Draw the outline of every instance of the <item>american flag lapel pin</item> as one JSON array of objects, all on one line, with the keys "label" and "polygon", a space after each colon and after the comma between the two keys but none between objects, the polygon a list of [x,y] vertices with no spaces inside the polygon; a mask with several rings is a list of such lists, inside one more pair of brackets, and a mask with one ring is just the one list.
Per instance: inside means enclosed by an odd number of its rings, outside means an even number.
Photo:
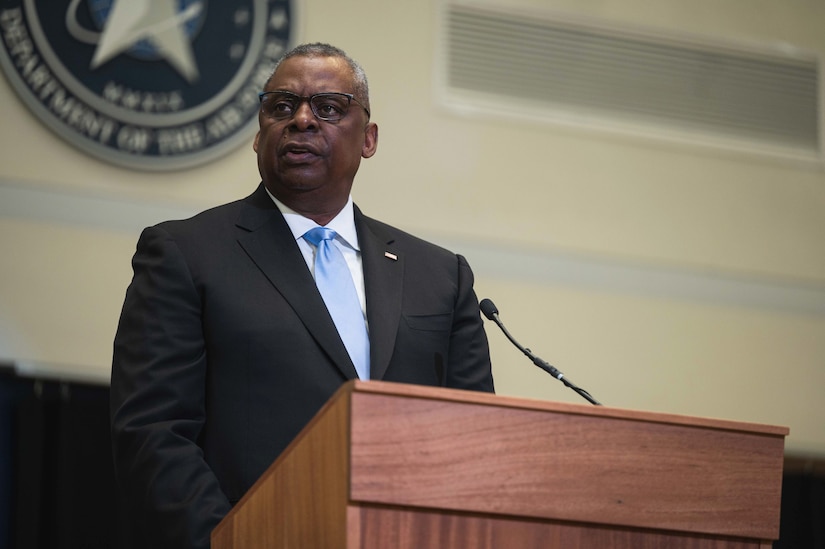
[{"label": "american flag lapel pin", "polygon": [[385,251],[384,256],[394,261],[396,261],[398,260],[398,256],[388,251]]}]

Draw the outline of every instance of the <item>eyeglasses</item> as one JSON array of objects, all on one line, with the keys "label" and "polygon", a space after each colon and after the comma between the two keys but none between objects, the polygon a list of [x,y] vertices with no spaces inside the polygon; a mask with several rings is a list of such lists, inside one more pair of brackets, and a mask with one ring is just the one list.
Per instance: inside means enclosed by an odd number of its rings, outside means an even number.
[{"label": "eyeglasses", "polygon": [[331,122],[339,121],[347,114],[351,101],[355,101],[370,116],[370,111],[356,99],[353,94],[334,92],[319,93],[309,96],[302,96],[286,91],[271,91],[258,94],[261,104],[261,112],[272,119],[287,119],[292,117],[300,107],[302,102],[307,101],[313,113],[318,119]]}]

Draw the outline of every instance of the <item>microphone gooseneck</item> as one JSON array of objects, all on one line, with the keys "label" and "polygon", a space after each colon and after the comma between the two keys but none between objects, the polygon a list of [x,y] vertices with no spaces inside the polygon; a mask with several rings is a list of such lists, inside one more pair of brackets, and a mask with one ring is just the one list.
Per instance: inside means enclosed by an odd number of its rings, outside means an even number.
[{"label": "microphone gooseneck", "polygon": [[532,353],[530,349],[522,346],[509,332],[500,319],[498,309],[490,299],[485,298],[480,303],[480,309],[484,316],[495,323],[509,340],[515,346],[533,362],[537,366],[549,373],[549,374],[563,383],[591,403],[595,405],[602,405],[596,400],[586,391],[577,386],[571,381],[560,371],[542,359]]}]

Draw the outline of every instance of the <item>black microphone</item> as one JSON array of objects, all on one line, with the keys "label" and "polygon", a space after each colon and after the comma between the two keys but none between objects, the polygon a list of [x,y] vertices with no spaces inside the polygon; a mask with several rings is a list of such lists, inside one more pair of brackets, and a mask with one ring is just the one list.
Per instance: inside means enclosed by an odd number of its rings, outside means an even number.
[{"label": "black microphone", "polygon": [[490,299],[485,298],[480,303],[480,308],[485,317],[494,322],[511,342],[531,360],[534,364],[541,368],[573,390],[594,405],[602,405],[597,401],[586,391],[578,387],[561,372],[550,364],[533,354],[531,350],[522,346],[516,341],[503,324],[500,319],[498,310],[494,304]]}]

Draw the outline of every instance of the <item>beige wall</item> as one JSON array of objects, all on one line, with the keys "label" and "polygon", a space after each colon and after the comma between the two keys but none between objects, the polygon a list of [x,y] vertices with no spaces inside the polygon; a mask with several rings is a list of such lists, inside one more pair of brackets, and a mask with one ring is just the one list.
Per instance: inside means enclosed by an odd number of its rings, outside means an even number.
[{"label": "beige wall", "polygon": [[[462,116],[443,106],[434,83],[441,2],[362,1],[306,1],[300,26],[304,41],[324,40],[341,46],[362,62],[371,78],[373,117],[380,127],[379,153],[364,164],[353,195],[364,211],[465,253],[476,271],[478,295],[495,299],[509,328],[520,340],[608,405],[791,426],[788,449],[825,454],[825,174],[821,167],[511,119]],[[258,181],[251,145],[199,169],[165,173],[132,172],[96,161],[66,144],[33,117],[4,80],[0,78],[0,255],[0,357],[104,380],[108,374],[112,338],[130,270],[129,262],[140,227],[246,195]],[[656,0],[498,0],[499,4],[718,40],[774,45],[785,42],[821,55],[825,50],[825,6],[805,0]],[[530,364],[492,326],[488,327],[499,393],[582,403],[579,397]]]}]

